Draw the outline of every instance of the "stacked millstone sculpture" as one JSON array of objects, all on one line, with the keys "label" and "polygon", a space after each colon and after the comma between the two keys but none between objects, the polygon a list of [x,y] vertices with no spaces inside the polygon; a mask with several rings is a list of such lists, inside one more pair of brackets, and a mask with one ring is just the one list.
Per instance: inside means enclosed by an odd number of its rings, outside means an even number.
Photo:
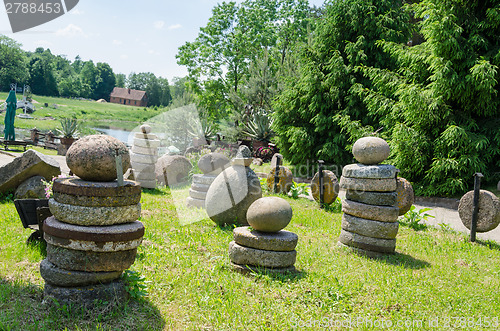
[{"label": "stacked millstone sculpture", "polygon": [[241,146],[238,151],[236,156],[232,161],[232,166],[226,169],[219,174],[212,183],[207,191],[205,203],[205,208],[209,217],[217,224],[221,226],[233,224],[242,225],[248,225],[247,220],[247,210],[254,201],[262,197],[262,191],[258,177],[249,166],[253,159],[250,151],[247,146]]},{"label": "stacked millstone sculpture", "polygon": [[156,183],[155,166],[158,159],[158,148],[160,145],[160,141],[156,135],[151,133],[151,127],[148,125],[142,125],[140,128],[141,132],[135,133],[134,137],[132,150],[130,155],[131,163],[134,172],[135,180],[139,182],[142,187],[151,189],[156,187]]},{"label": "stacked millstone sculpture", "polygon": [[252,228],[247,226],[235,228],[233,232],[234,241],[229,244],[229,255],[232,267],[236,270],[242,272],[251,272],[260,271],[272,273],[282,273],[295,271],[296,252],[295,248],[298,241],[298,236],[294,233],[283,230],[289,223],[292,217],[292,209],[287,201],[278,197],[265,197],[257,200],[250,206],[247,212],[247,219]]},{"label": "stacked millstone sculpture", "polygon": [[67,152],[66,159],[68,166],[77,177],[73,177],[55,180],[53,186],[53,198],[49,200],[50,210],[54,216],[46,220],[43,227],[45,239],[47,243],[47,258],[40,264],[40,272],[45,281],[44,302],[49,303],[55,300],[60,304],[70,304],[87,307],[93,305],[95,300],[112,303],[119,303],[128,297],[124,283],[119,279],[122,272],[134,263],[138,246],[141,244],[144,231],[143,223],[137,221],[141,213],[140,199],[141,195],[141,187],[137,182],[125,180],[120,187],[117,181],[117,174],[115,157],[117,153],[122,157],[123,168],[127,169],[130,162],[127,147],[115,138],[103,135],[86,137],[74,143]]},{"label": "stacked millstone sculpture", "polygon": [[220,153],[210,153],[201,157],[198,162],[198,167],[202,172],[204,174],[197,174],[193,175],[192,185],[189,191],[189,196],[187,199],[187,206],[190,207],[205,208],[205,201],[208,189],[217,176],[229,165],[230,161],[226,156]]},{"label": "stacked millstone sculpture", "polygon": [[396,204],[397,200],[396,190],[397,186],[396,176],[399,170],[391,165],[379,164],[389,156],[390,151],[388,143],[379,137],[366,137],[358,140],[353,146],[353,156],[361,163],[344,166],[340,183],[340,187],[346,190],[346,198],[343,202],[342,207],[343,215],[339,242],[354,249],[358,252],[370,256],[376,256],[382,253],[394,253],[396,244],[396,237],[399,225],[398,221],[399,209]]}]

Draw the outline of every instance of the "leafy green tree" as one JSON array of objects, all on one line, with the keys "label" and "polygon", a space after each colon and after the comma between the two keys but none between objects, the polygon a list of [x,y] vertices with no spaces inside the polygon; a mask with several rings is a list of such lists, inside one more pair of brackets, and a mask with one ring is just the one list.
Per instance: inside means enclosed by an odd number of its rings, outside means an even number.
[{"label": "leafy green tree", "polygon": [[126,75],[122,73],[120,73],[115,75],[116,79],[116,87],[119,87],[124,88],[126,85]]},{"label": "leafy green tree", "polygon": [[282,89],[274,105],[274,127],[277,134],[277,141],[283,155],[295,165],[319,159],[340,165],[353,162],[350,145],[358,138],[381,127],[380,119],[369,115],[361,97],[354,91],[353,86],[370,86],[371,82],[359,72],[358,67],[364,65],[382,68],[391,68],[395,65],[391,57],[376,45],[377,40],[382,39],[399,43],[406,43],[410,35],[410,15],[402,6],[402,2],[397,0],[347,0],[329,2],[326,6],[314,34],[314,38],[307,44],[303,44],[298,50],[297,69],[289,70],[290,76],[282,80]]},{"label": "leafy green tree", "polygon": [[170,88],[167,79],[161,77],[157,78],[154,74],[150,72],[144,73],[136,73],[132,72],[128,78],[128,87],[132,89],[146,91],[148,98],[148,105],[153,106],[168,106],[172,100],[170,92]]},{"label": "leafy green tree", "polygon": [[107,63],[103,63],[99,62],[96,67],[98,74],[99,78],[98,83],[95,90],[93,91],[93,95],[94,99],[104,99],[109,101],[110,95],[112,91],[116,84],[116,79],[112,69]]},{"label": "leafy green tree", "polygon": [[283,62],[295,42],[300,39],[305,39],[307,35],[307,21],[309,10],[306,0],[247,0],[238,5],[234,2],[224,2],[214,7],[208,24],[200,29],[200,33],[194,42],[188,42],[180,47],[177,55],[178,63],[187,67],[192,85],[191,89],[198,97],[199,106],[206,109],[212,119],[218,119],[224,117],[236,107],[232,102],[231,94],[238,93],[243,83],[249,75],[249,63],[253,62],[267,50]]},{"label": "leafy green tree", "polygon": [[59,96],[58,91],[56,79],[54,73],[54,69],[49,56],[44,56],[44,54],[36,53],[29,59],[29,71],[30,75],[29,84],[33,93],[36,94],[50,96]]},{"label": "leafy green tree", "polygon": [[5,91],[10,90],[10,84],[15,83],[24,83],[28,81],[29,73],[27,66],[27,59],[25,53],[21,50],[21,45],[12,39],[0,34],[0,90]]},{"label": "leafy green tree", "polygon": [[363,66],[362,71],[373,83],[373,88],[369,89],[358,87],[358,92],[368,106],[371,117],[378,118],[387,131],[393,151],[393,163],[401,169],[401,175],[413,181],[418,194],[433,195],[450,195],[461,194],[472,187],[472,175],[476,172],[484,173],[486,182],[496,182],[500,176],[500,101],[498,97],[500,74],[500,1],[491,1],[425,0],[410,7],[421,23],[419,32],[424,38],[421,44],[411,47],[385,41],[378,44],[397,61],[398,66],[393,70],[384,70],[371,66]]}]

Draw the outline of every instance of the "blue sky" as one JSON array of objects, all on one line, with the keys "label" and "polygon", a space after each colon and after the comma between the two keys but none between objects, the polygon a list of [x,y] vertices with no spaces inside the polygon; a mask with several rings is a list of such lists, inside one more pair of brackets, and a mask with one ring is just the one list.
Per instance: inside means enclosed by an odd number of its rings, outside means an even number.
[{"label": "blue sky", "polygon": [[[211,8],[223,1],[211,0],[157,1],[149,0],[80,0],[77,6],[67,14],[43,25],[21,32],[13,34],[5,10],[0,7],[0,34],[4,34],[22,44],[25,50],[33,51],[38,47],[50,48],[53,54],[62,54],[72,61],[78,54],[84,60],[91,59],[95,62],[108,62],[116,73],[152,72],[159,76],[166,77],[171,81],[174,76],[182,77],[187,74],[186,68],[177,65],[175,57],[178,47],[189,41],[193,41],[198,34],[200,27],[205,26],[211,15]],[[325,0],[308,0],[311,5],[321,6]]]}]

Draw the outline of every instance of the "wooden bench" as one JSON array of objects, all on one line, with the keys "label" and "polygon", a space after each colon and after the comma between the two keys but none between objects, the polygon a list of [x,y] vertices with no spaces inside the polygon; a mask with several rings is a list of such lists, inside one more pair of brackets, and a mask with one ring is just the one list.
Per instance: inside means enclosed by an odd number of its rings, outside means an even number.
[{"label": "wooden bench", "polygon": [[21,141],[18,140],[12,141],[1,139],[0,140],[0,144],[2,144],[3,145],[5,150],[7,151],[9,146],[22,146],[25,152],[28,145],[32,145],[32,142],[27,140]]}]

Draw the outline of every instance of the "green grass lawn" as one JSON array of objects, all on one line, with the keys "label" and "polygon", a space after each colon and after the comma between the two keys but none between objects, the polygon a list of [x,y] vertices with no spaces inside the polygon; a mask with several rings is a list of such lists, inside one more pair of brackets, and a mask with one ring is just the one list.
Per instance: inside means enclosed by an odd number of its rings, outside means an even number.
[{"label": "green grass lawn", "polygon": [[[303,326],[314,331],[324,325],[339,330],[351,325],[355,329],[378,329],[392,324],[392,329],[436,329],[496,329],[485,327],[487,323],[498,322],[500,301],[500,245],[490,242],[469,243],[464,235],[436,229],[416,232],[405,227],[400,228],[397,244],[397,254],[380,259],[371,259],[359,256],[337,246],[337,240],[340,230],[341,214],[322,210],[312,201],[288,199],[295,214],[287,229],[299,235],[297,262],[298,274],[293,276],[243,275],[232,271],[229,266],[228,245],[232,238],[231,228],[218,228],[208,219],[186,225],[185,209],[181,207],[182,217],[178,216],[170,193],[163,189],[144,192],[142,198],[142,221],[146,227],[146,233],[132,270],[140,272],[148,282],[149,297],[103,312],[87,312],[71,311],[66,308],[48,308],[41,306],[44,281],[39,274],[39,264],[43,257],[43,249],[38,245],[27,246],[25,242],[31,231],[23,229],[13,203],[4,199],[0,206],[3,221],[0,230],[0,329],[27,330],[195,330],[287,330]],[[175,195],[187,196],[187,188],[177,190]]]},{"label": "green grass lawn", "polygon": [[[159,114],[166,109],[143,108],[110,103],[98,103],[94,101],[79,100],[64,98],[48,97],[33,95],[33,100],[35,100],[36,111],[32,115],[35,119],[24,119],[16,118],[15,123],[15,127],[19,129],[32,129],[34,126],[43,131],[52,130],[54,133],[57,128],[61,128],[59,120],[62,118],[77,118],[83,127],[89,128],[96,127],[108,127],[125,129],[130,130],[141,124],[148,119]],[[9,93],[0,93],[0,104],[4,102]],[[0,115],[0,126],[3,127],[5,112]],[[17,95],[18,100],[22,99],[22,94]],[[21,108],[16,111],[21,114]],[[48,107],[43,106],[47,103]]]}]

